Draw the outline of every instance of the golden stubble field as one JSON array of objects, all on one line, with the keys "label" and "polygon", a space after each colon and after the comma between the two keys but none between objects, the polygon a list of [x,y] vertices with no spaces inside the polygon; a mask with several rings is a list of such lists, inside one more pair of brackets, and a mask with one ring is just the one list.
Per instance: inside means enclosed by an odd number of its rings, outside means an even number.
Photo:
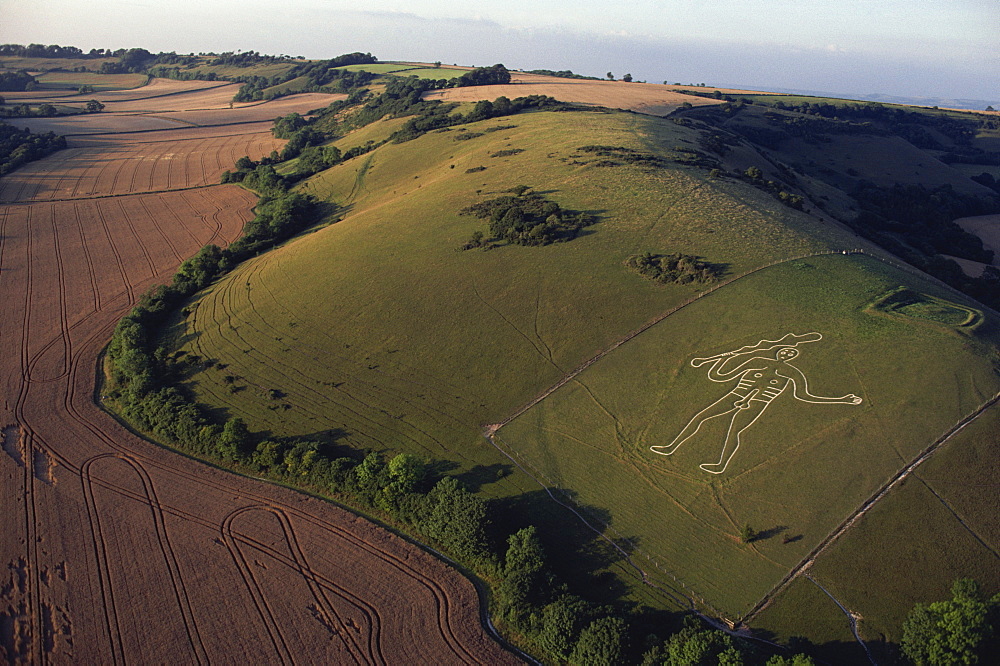
[{"label": "golden stubble field", "polygon": [[[98,356],[118,320],[150,285],[168,280],[178,264],[207,243],[226,244],[238,236],[257,198],[238,186],[213,184],[236,155],[260,156],[277,145],[259,120],[328,104],[333,96],[288,96],[277,104],[218,110],[226,119],[215,126],[124,135],[105,114],[67,119],[82,136],[72,147],[0,179],[0,309],[0,497],[5,517],[0,535],[0,557],[7,572],[0,586],[3,658],[12,663],[236,662],[399,663],[506,663],[514,659],[490,639],[480,622],[478,596],[468,580],[420,548],[332,504],[206,466],[142,440],[98,408],[94,400]],[[158,102],[167,113],[185,113],[163,97]],[[195,84],[190,94],[203,95],[205,86]]]},{"label": "golden stubble field", "polygon": [[[481,100],[493,100],[503,95],[511,99],[531,95],[546,95],[565,102],[629,110],[659,116],[666,116],[687,102],[694,106],[715,105],[722,101],[684,94],[674,91],[684,89],[714,92],[715,88],[706,88],[633,82],[572,79],[512,71],[511,84],[453,88],[425,93],[423,98],[457,102],[473,102]],[[723,94],[734,94],[748,91],[721,89]]]}]

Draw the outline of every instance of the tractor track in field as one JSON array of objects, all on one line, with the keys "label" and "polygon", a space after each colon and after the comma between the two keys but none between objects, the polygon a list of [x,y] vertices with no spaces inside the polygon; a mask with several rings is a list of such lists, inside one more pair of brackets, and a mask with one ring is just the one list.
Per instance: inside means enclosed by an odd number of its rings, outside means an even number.
[{"label": "tractor track in field", "polygon": [[[329,662],[335,653],[352,662],[377,664],[411,662],[511,663],[515,658],[496,644],[479,616],[479,599],[473,585],[422,548],[342,509],[271,484],[217,470],[141,440],[95,405],[94,370],[100,368],[100,350],[120,319],[151,284],[169,278],[178,264],[205,243],[235,240],[247,219],[252,200],[236,187],[215,185],[171,186],[206,178],[235,154],[274,143],[268,134],[222,140],[204,136],[185,144],[191,153],[175,166],[170,144],[156,145],[139,161],[128,147],[115,146],[117,158],[89,164],[77,159],[71,175],[46,162],[36,173],[53,174],[58,191],[16,174],[4,178],[3,190],[25,200],[0,205],[0,294],[7,317],[0,320],[0,392],[12,391],[0,401],[3,447],[0,468],[17,480],[4,496],[17,528],[0,535],[0,553],[24,577],[11,634],[0,635],[0,648],[13,658],[34,663],[168,661],[207,663],[228,658]],[[225,610],[213,580],[242,581],[248,604],[259,603],[262,620]],[[279,564],[264,575],[247,561],[253,553]],[[259,537],[260,526],[282,535],[276,546]],[[142,621],[150,607],[160,609],[156,624]],[[211,534],[226,550],[203,547]],[[81,194],[67,198],[44,198],[54,192]],[[68,582],[53,587],[52,570]],[[352,561],[353,570],[340,572],[341,561]],[[399,607],[401,595],[415,607]],[[66,627],[53,625],[56,612]],[[326,640],[301,642],[306,635]]]},{"label": "tractor track in field", "polygon": [[[93,492],[94,478],[92,469],[97,462],[119,460],[133,470],[141,482],[143,493],[135,500],[149,507],[158,546],[170,579],[174,599],[183,618],[186,633],[196,661],[200,664],[208,663],[208,657],[196,624],[189,597],[179,568],[175,551],[167,532],[163,517],[163,512],[150,476],[140,463],[122,454],[105,452],[87,460],[79,472],[87,503],[87,510],[94,538],[96,552],[100,555],[101,572],[109,602],[110,614],[118,617],[111,582],[111,565],[107,553],[108,547],[100,525],[100,512]],[[116,630],[120,642],[121,630],[117,625]],[[113,628],[109,621],[109,632]]]}]

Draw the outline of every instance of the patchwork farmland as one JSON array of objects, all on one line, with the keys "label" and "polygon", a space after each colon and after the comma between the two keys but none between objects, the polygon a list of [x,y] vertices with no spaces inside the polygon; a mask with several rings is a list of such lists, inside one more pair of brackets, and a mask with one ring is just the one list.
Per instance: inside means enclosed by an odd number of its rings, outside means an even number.
[{"label": "patchwork farmland", "polygon": [[[801,209],[737,177],[755,163],[786,179],[764,149],[731,137],[708,166],[692,164],[714,129],[698,123],[707,106],[669,119],[593,110],[523,113],[428,132],[411,140],[381,143],[402,126],[402,118],[372,123],[334,141],[342,151],[374,145],[367,153],[315,174],[298,187],[339,207],[325,225],[241,266],[195,298],[159,340],[169,352],[222,363],[187,375],[184,384],[201,401],[244,419],[272,437],[331,432],[351,448],[443,458],[499,502],[552,503],[551,534],[562,519],[591,528],[616,555],[601,574],[614,575],[630,602],[701,611],[739,627],[845,643],[850,659],[859,658],[864,641],[897,640],[902,619],[919,597],[877,566],[865,579],[885,585],[885,596],[857,587],[844,548],[858,556],[869,521],[912,501],[942,522],[914,542],[892,541],[894,561],[918,562],[936,548],[929,534],[936,528],[980,544],[960,565],[935,557],[923,593],[965,572],[996,585],[995,539],[987,523],[932,511],[933,493],[911,494],[929,450],[944,458],[970,444],[958,427],[995,421],[996,313],[895,258],[841,222],[846,195],[802,173],[796,185],[825,203]],[[568,209],[595,212],[600,220],[567,242],[522,247],[496,239],[482,248],[468,239],[487,227],[462,209],[532,190]],[[716,415],[703,411],[735,388],[708,378],[709,366],[691,361],[762,344],[772,370],[786,334],[810,337],[789,366],[799,371],[794,388],[784,382],[773,405],[741,394]],[[725,268],[717,282],[652,282],[627,269],[643,251],[682,252]],[[758,412],[719,475],[728,430],[739,397]],[[887,181],[914,178],[906,157],[853,166]],[[918,177],[976,193],[980,186],[941,164],[932,163]],[[427,97],[455,95],[468,104],[496,93],[486,87],[427,92]],[[706,424],[670,456],[658,455],[690,423]],[[805,597],[818,620],[813,628],[794,611]],[[851,137],[851,144],[889,145],[883,137]],[[570,549],[552,535],[546,546],[570,559]],[[537,88],[511,82],[509,96]],[[759,110],[748,110],[741,120],[769,119]],[[829,160],[845,159],[835,137]],[[837,603],[869,620],[852,622]],[[978,447],[983,460],[995,460],[995,450]]]},{"label": "patchwork farmland", "polygon": [[[645,663],[694,630],[693,613],[762,664],[776,645],[805,635],[811,655],[838,663],[891,657],[907,612],[918,602],[941,597],[955,578],[974,576],[989,594],[1000,588],[995,484],[1000,352],[996,293],[992,181],[948,160],[994,158],[967,150],[977,117],[878,107],[734,90],[562,78],[514,71],[508,83],[450,88],[469,68],[373,62],[370,54],[348,54],[346,67],[249,54],[180,58],[188,73],[271,74],[247,85],[53,71],[45,87],[7,99],[76,114],[87,99],[65,87],[93,81],[102,112],[20,119],[19,125],[66,135],[69,147],[0,178],[0,424],[2,500],[16,519],[0,546],[12,578],[0,591],[4,650],[10,661],[270,660],[274,661],[504,663],[522,658],[493,640],[500,635],[550,662],[592,663],[584,646],[597,640],[625,660]],[[421,541],[478,577],[477,588]],[[410,536],[405,538],[364,518],[365,512]]]},{"label": "patchwork farmland", "polygon": [[[479,599],[473,586],[453,569],[407,541],[329,503],[212,468],[150,444],[98,409],[93,398],[98,355],[118,320],[152,284],[167,281],[180,262],[208,243],[227,244],[241,233],[257,197],[234,185],[217,185],[219,174],[243,154],[257,158],[282,145],[257,121],[330,103],[336,96],[308,95],[245,108],[221,109],[210,118],[213,127],[121,134],[110,116],[69,117],[72,146],[0,180],[0,291],[5,315],[0,322],[0,418],[2,441],[0,497],[7,517],[0,543],[0,556],[11,577],[0,594],[6,656],[11,662],[114,663],[176,660],[185,662],[252,661],[503,663],[514,660],[488,636],[479,621]],[[163,95],[155,107],[166,114],[184,114]],[[183,101],[185,88],[170,82],[171,96]],[[60,129],[58,120],[47,120],[46,129]]]}]

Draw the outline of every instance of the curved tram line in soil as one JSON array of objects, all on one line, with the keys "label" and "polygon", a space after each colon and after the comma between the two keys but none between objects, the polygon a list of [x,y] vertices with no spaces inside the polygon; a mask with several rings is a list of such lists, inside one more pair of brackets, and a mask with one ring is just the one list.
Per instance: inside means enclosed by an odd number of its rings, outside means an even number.
[{"label": "curved tram line in soil", "polygon": [[[331,603],[324,589],[330,590],[330,582],[323,586],[320,579],[309,566],[296,537],[288,515],[280,509],[266,506],[248,506],[234,511],[225,517],[221,527],[226,545],[238,567],[263,621],[270,631],[275,628],[271,635],[277,649],[290,657],[287,646],[276,623],[266,598],[241,546],[246,545],[270,556],[298,574],[307,585],[311,596],[322,616],[321,621],[328,631],[341,639],[355,663],[387,663],[381,652],[378,636],[381,619],[376,608],[338,586],[332,591],[344,602],[351,605],[364,616],[366,626],[353,628],[356,632],[366,635],[365,646],[360,645],[349,626]],[[255,512],[273,516],[279,521],[287,555],[259,541],[234,530],[233,523],[237,518]]]},{"label": "curved tram line in soil", "polygon": [[[334,541],[386,569],[388,585],[418,585],[431,604],[426,608],[440,637],[423,654],[469,663],[493,663],[514,660],[487,636],[474,608],[455,606],[455,596],[478,600],[470,583],[398,537],[384,536],[368,522],[353,529],[351,515],[326,504],[303,510],[289,504],[300,497],[279,488],[204,470],[190,461],[132,438],[94,405],[90,388],[99,350],[121,316],[153,278],[168,278],[179,255],[196,251],[198,244],[182,242],[161,226],[162,216],[150,216],[151,224],[140,229],[130,220],[113,219],[129,213],[121,201],[106,208],[95,202],[91,221],[107,244],[99,252],[87,236],[79,202],[65,205],[75,218],[65,226],[80,235],[83,250],[67,257],[57,237],[51,251],[42,253],[34,232],[50,226],[58,236],[56,221],[37,227],[39,204],[3,208],[0,256],[4,269],[23,260],[19,274],[23,295],[13,295],[6,331],[20,328],[18,360],[20,375],[12,411],[20,436],[24,503],[22,548],[29,566],[25,604],[30,646],[23,657],[43,664],[57,657],[46,644],[46,590],[42,588],[40,543],[47,526],[39,523],[36,465],[47,460],[65,474],[80,476],[79,496],[89,524],[90,555],[97,570],[87,566],[83,551],[62,552],[80,570],[96,577],[93,603],[78,603],[74,611],[95,624],[92,639],[106,631],[106,645],[90,642],[83,653],[118,664],[134,659],[135,626],[125,620],[121,610],[139,599],[116,597],[113,580],[117,572],[95,488],[150,507],[151,539],[158,551],[151,563],[162,562],[173,607],[177,608],[194,660],[207,663],[212,648],[203,641],[216,627],[199,626],[194,612],[198,603],[198,582],[185,578],[177,550],[191,551],[164,519],[165,514],[218,532],[221,524],[208,516],[228,503],[238,505],[223,520],[221,529],[235,560],[249,547],[265,552],[306,583],[327,626],[344,636],[353,659],[363,663],[388,663],[392,657],[384,653],[385,623],[375,606],[307,564],[294,523],[307,528],[319,544]],[[182,204],[205,213],[197,216],[213,240],[233,240],[247,217],[226,198],[222,206],[208,207],[208,192],[200,191],[195,202],[180,194]],[[280,525],[288,553],[279,552],[232,528],[234,519],[262,511],[274,516]],[[58,287],[58,311],[36,313],[41,260],[51,254],[57,263],[54,280]],[[210,505],[192,510],[160,501],[156,481],[179,480],[182,494],[193,489]],[[71,322],[67,282],[69,274],[80,275],[91,290],[85,300],[94,307]],[[110,463],[124,465],[141,490],[125,488],[101,476]],[[354,639],[336,608],[354,608],[365,618],[362,637]],[[36,352],[29,347],[33,317],[36,328],[47,323],[55,334]],[[42,377],[44,364],[61,344],[63,353],[58,373]],[[26,231],[19,245],[8,244],[6,234],[19,221]],[[157,237],[167,243],[154,260],[144,243]],[[122,282],[103,297],[100,289],[119,277]],[[151,276],[133,278],[135,268],[147,267]],[[48,408],[59,406],[52,418],[38,419]],[[184,235],[196,241],[196,231],[183,224]],[[174,207],[167,207],[175,223],[182,217]],[[139,252],[118,245],[122,237]],[[18,249],[18,262],[10,262],[13,246]],[[112,263],[98,274],[104,256]],[[76,260],[75,272],[69,270],[66,259]],[[444,585],[428,571],[446,576]],[[292,658],[291,653],[278,650],[276,656]],[[455,621],[462,621],[464,631],[455,631]],[[92,452],[80,463],[79,453]]]},{"label": "curved tram line in soil", "polygon": [[[108,556],[108,546],[101,527],[100,515],[93,489],[94,483],[93,468],[95,464],[104,461],[120,461],[133,470],[141,481],[143,496],[133,498],[150,507],[159,548],[170,578],[173,590],[195,658],[199,664],[208,663],[208,658],[192,612],[190,601],[179,568],[174,548],[170,542],[164,522],[161,505],[156,497],[154,485],[147,471],[137,462],[124,455],[111,453],[96,455],[87,460],[79,471],[94,543],[95,554],[98,564],[98,572],[108,631],[112,641],[114,662],[127,663],[111,578],[112,561]],[[100,484],[106,488],[110,484]]]},{"label": "curved tram line in soil", "polygon": [[38,353],[28,368],[28,379],[35,381],[53,381],[67,376],[69,368],[69,359],[72,353],[71,341],[69,332],[70,328],[67,311],[67,293],[64,264],[60,247],[59,231],[57,227],[55,211],[50,203],[49,208],[49,214],[53,240],[54,257],[56,262],[55,269],[58,283],[59,319],[60,335],[54,338],[51,344],[55,346],[61,343],[62,347],[61,360],[62,369],[58,374],[44,379],[34,378],[34,368],[38,360],[42,358],[49,346],[43,347]]}]

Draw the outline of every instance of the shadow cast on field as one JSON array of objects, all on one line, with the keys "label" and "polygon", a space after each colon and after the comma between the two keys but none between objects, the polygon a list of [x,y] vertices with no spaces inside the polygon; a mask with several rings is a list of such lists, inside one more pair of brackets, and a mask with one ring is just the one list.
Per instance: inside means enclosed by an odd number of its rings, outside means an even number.
[{"label": "shadow cast on field", "polygon": [[724,278],[730,276],[732,271],[731,270],[732,265],[727,262],[707,262],[704,257],[697,257],[698,260],[702,262],[719,278]]},{"label": "shadow cast on field", "polygon": [[[789,656],[793,654],[806,654],[818,664],[867,664],[871,663],[863,647],[856,641],[829,641],[822,643],[815,643],[801,636],[793,636],[785,640],[766,629],[752,628],[754,638],[787,646],[788,653],[781,656]],[[864,642],[877,664],[896,664],[905,662],[898,645],[881,638],[877,640],[868,640]]]},{"label": "shadow cast on field", "polygon": [[283,438],[276,438],[276,441],[293,444],[304,441],[312,441],[320,443],[319,451],[322,456],[332,459],[339,458],[347,458],[360,459],[357,449],[342,441],[350,437],[350,431],[340,428],[331,428],[293,437]]},{"label": "shadow cast on field", "polygon": [[485,485],[495,482],[511,474],[513,470],[513,466],[509,464],[497,463],[489,465],[477,465],[459,474],[454,476],[469,492],[476,493]]},{"label": "shadow cast on field", "polygon": [[602,508],[580,504],[573,498],[574,494],[560,489],[551,489],[558,502],[543,488],[514,496],[493,499],[489,537],[499,552],[506,551],[505,536],[531,524],[536,527],[548,560],[561,581],[565,581],[570,591],[607,603],[623,600],[629,592],[628,587],[611,569],[626,559],[626,555],[636,544],[635,539],[615,540],[614,545],[588,525],[600,530],[611,523],[611,514]]},{"label": "shadow cast on field", "polygon": [[[789,529],[787,526],[782,525],[763,530],[755,533],[748,541],[750,543],[767,540],[780,535]],[[788,537],[786,537],[784,542],[788,543]]]}]

